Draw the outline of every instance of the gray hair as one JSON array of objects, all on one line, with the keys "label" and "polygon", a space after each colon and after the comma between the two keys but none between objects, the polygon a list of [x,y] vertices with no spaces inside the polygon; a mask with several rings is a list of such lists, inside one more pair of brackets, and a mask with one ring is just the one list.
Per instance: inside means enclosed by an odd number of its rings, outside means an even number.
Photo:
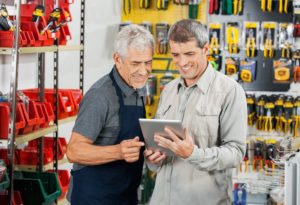
[{"label": "gray hair", "polygon": [[143,27],[135,24],[131,24],[121,28],[123,29],[119,32],[115,41],[114,48],[114,52],[117,52],[123,59],[123,57],[127,57],[129,47],[132,47],[142,51],[149,47],[151,48],[152,52],[154,52],[154,40],[152,34],[147,30]]},{"label": "gray hair", "polygon": [[168,33],[168,39],[177,43],[185,43],[194,39],[196,39],[198,47],[202,48],[206,45],[205,44],[209,42],[209,38],[206,26],[203,24],[195,20],[188,19],[184,19],[184,20],[177,21],[174,25],[172,25]]}]

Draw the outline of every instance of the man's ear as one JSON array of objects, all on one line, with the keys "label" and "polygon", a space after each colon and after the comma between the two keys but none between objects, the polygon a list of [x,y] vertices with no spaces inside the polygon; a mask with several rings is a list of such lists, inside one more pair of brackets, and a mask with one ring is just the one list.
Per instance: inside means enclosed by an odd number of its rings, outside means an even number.
[{"label": "man's ear", "polygon": [[122,60],[120,56],[116,51],[113,55],[114,62],[117,68],[120,68],[122,63]]},{"label": "man's ear", "polygon": [[203,48],[204,54],[207,55],[208,55],[209,47],[209,43],[206,43]]}]

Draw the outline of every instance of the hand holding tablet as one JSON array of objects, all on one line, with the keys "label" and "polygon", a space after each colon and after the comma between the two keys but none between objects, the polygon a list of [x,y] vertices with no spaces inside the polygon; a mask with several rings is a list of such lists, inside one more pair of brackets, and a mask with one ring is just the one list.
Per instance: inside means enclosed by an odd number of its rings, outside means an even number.
[{"label": "hand holding tablet", "polygon": [[176,135],[177,136],[182,139],[184,138],[184,130],[182,126],[181,121],[177,120],[172,120],[152,119],[139,119],[140,124],[143,135],[145,140],[146,148],[151,150],[154,151],[159,151],[163,153],[167,156],[174,156],[174,152],[173,152],[169,149],[159,146],[154,140],[154,135],[158,135],[168,139],[171,139],[168,133],[165,132],[165,128],[168,128],[173,131]]}]

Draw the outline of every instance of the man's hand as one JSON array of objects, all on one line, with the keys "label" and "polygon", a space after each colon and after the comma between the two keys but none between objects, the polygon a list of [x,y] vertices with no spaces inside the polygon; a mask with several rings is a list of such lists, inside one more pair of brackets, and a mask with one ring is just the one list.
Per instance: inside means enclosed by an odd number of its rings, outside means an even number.
[{"label": "man's hand", "polygon": [[120,149],[121,159],[124,159],[126,162],[131,163],[136,162],[139,158],[140,150],[143,145],[144,147],[144,143],[139,141],[139,137],[135,137],[134,139],[127,140],[123,140],[120,144]]},{"label": "man's hand", "polygon": [[185,135],[183,140],[179,138],[176,134],[169,129],[167,128],[165,128],[166,133],[170,136],[171,139],[168,139],[159,135],[155,135],[154,137],[154,141],[158,143],[159,146],[169,149],[177,155],[177,156],[185,159],[189,157],[192,153],[194,148],[194,144],[193,140],[191,136],[185,128],[184,135]]},{"label": "man's hand", "polygon": [[144,156],[149,163],[154,164],[158,164],[166,158],[166,155],[158,151],[153,151],[149,149],[146,149],[144,152]]}]

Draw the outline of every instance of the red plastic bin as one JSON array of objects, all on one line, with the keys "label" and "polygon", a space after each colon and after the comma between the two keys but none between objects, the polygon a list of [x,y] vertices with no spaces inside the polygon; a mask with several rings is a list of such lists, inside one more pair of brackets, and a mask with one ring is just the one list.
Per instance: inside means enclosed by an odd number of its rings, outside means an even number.
[{"label": "red plastic bin", "polygon": [[[17,150],[18,160],[18,164],[25,165],[36,165],[38,161],[37,150],[37,148],[35,147],[26,147],[23,149],[19,149]],[[44,165],[45,165],[53,161],[53,150],[52,152],[53,147],[51,148],[44,148]]]},{"label": "red plastic bin", "polygon": [[[66,90],[58,90],[59,113],[58,119],[61,119],[66,118],[75,114],[75,106],[72,99],[72,95],[70,91]],[[27,89],[21,91],[32,100],[38,100],[39,98],[39,90],[37,89]],[[52,105],[53,111],[54,109],[54,90],[52,89],[45,89],[45,101],[50,103]]]},{"label": "red plastic bin", "polygon": [[33,130],[39,129],[41,126],[41,125],[45,124],[45,120],[46,121],[43,109],[43,104],[41,103],[36,102],[35,105],[36,103],[36,107],[38,115],[37,123],[36,124],[33,128]]},{"label": "red plastic bin", "polygon": [[[7,163],[8,165],[8,150],[5,148],[0,148],[0,159],[2,159],[6,165]],[[17,150],[16,152],[15,150],[15,156],[14,161],[17,165],[18,161]]]},{"label": "red plastic bin", "polygon": [[69,28],[68,25],[65,25],[61,27],[60,32],[61,32],[59,42],[60,45],[66,45],[68,41],[72,39],[71,33]]},{"label": "red plastic bin", "polygon": [[[64,137],[59,137],[58,140],[58,158],[59,160],[63,159],[66,152],[67,146],[67,145],[66,141]],[[52,137],[44,137],[44,149],[53,149],[54,145],[54,138]],[[28,147],[31,148],[37,149],[38,141],[38,139],[34,140],[33,140],[28,143]]]},{"label": "red plastic bin", "polygon": [[[0,31],[0,47],[11,47],[13,46],[13,42],[14,38],[13,31]],[[19,36],[19,46],[23,46],[27,45],[27,39],[25,34],[23,33],[25,32],[21,32]]]},{"label": "red plastic bin", "polygon": [[35,39],[32,32],[30,31],[24,31],[26,35],[27,41],[28,46],[34,46],[35,44]]},{"label": "red plastic bin", "polygon": [[38,123],[39,118],[38,113],[35,102],[31,100],[29,100],[28,109],[26,108],[24,103],[20,103],[22,110],[26,123],[25,127],[21,129],[20,130],[20,134],[26,134],[32,132],[34,128],[39,122]]},{"label": "red plastic bin", "polygon": [[40,125],[41,128],[45,128],[49,126],[51,123],[52,125],[55,118],[51,104],[47,102],[41,103],[42,102],[37,102],[35,103],[40,104],[43,112],[43,114],[45,118],[45,122]]},{"label": "red plastic bin", "polygon": [[[1,102],[0,105],[0,139],[6,139],[8,138],[8,134],[9,128],[8,129],[9,123],[9,103],[5,102]],[[15,134],[18,134],[20,129],[24,128],[26,123],[22,110],[21,105],[18,101],[16,109],[15,129]]]},{"label": "red plastic bin", "polygon": [[75,115],[77,114],[79,110],[79,106],[81,101],[83,97],[82,92],[80,89],[69,89],[64,91],[69,91],[71,93],[71,97],[73,98],[71,98],[75,107],[73,114],[72,112],[71,115]]},{"label": "red plastic bin", "polygon": [[[23,205],[23,203],[20,192],[18,191],[14,191],[14,198],[12,204],[13,205]],[[4,204],[2,205],[8,204],[9,199],[7,198],[9,198],[8,195],[8,191],[3,191],[5,192],[0,192],[0,199],[1,205]]]}]

